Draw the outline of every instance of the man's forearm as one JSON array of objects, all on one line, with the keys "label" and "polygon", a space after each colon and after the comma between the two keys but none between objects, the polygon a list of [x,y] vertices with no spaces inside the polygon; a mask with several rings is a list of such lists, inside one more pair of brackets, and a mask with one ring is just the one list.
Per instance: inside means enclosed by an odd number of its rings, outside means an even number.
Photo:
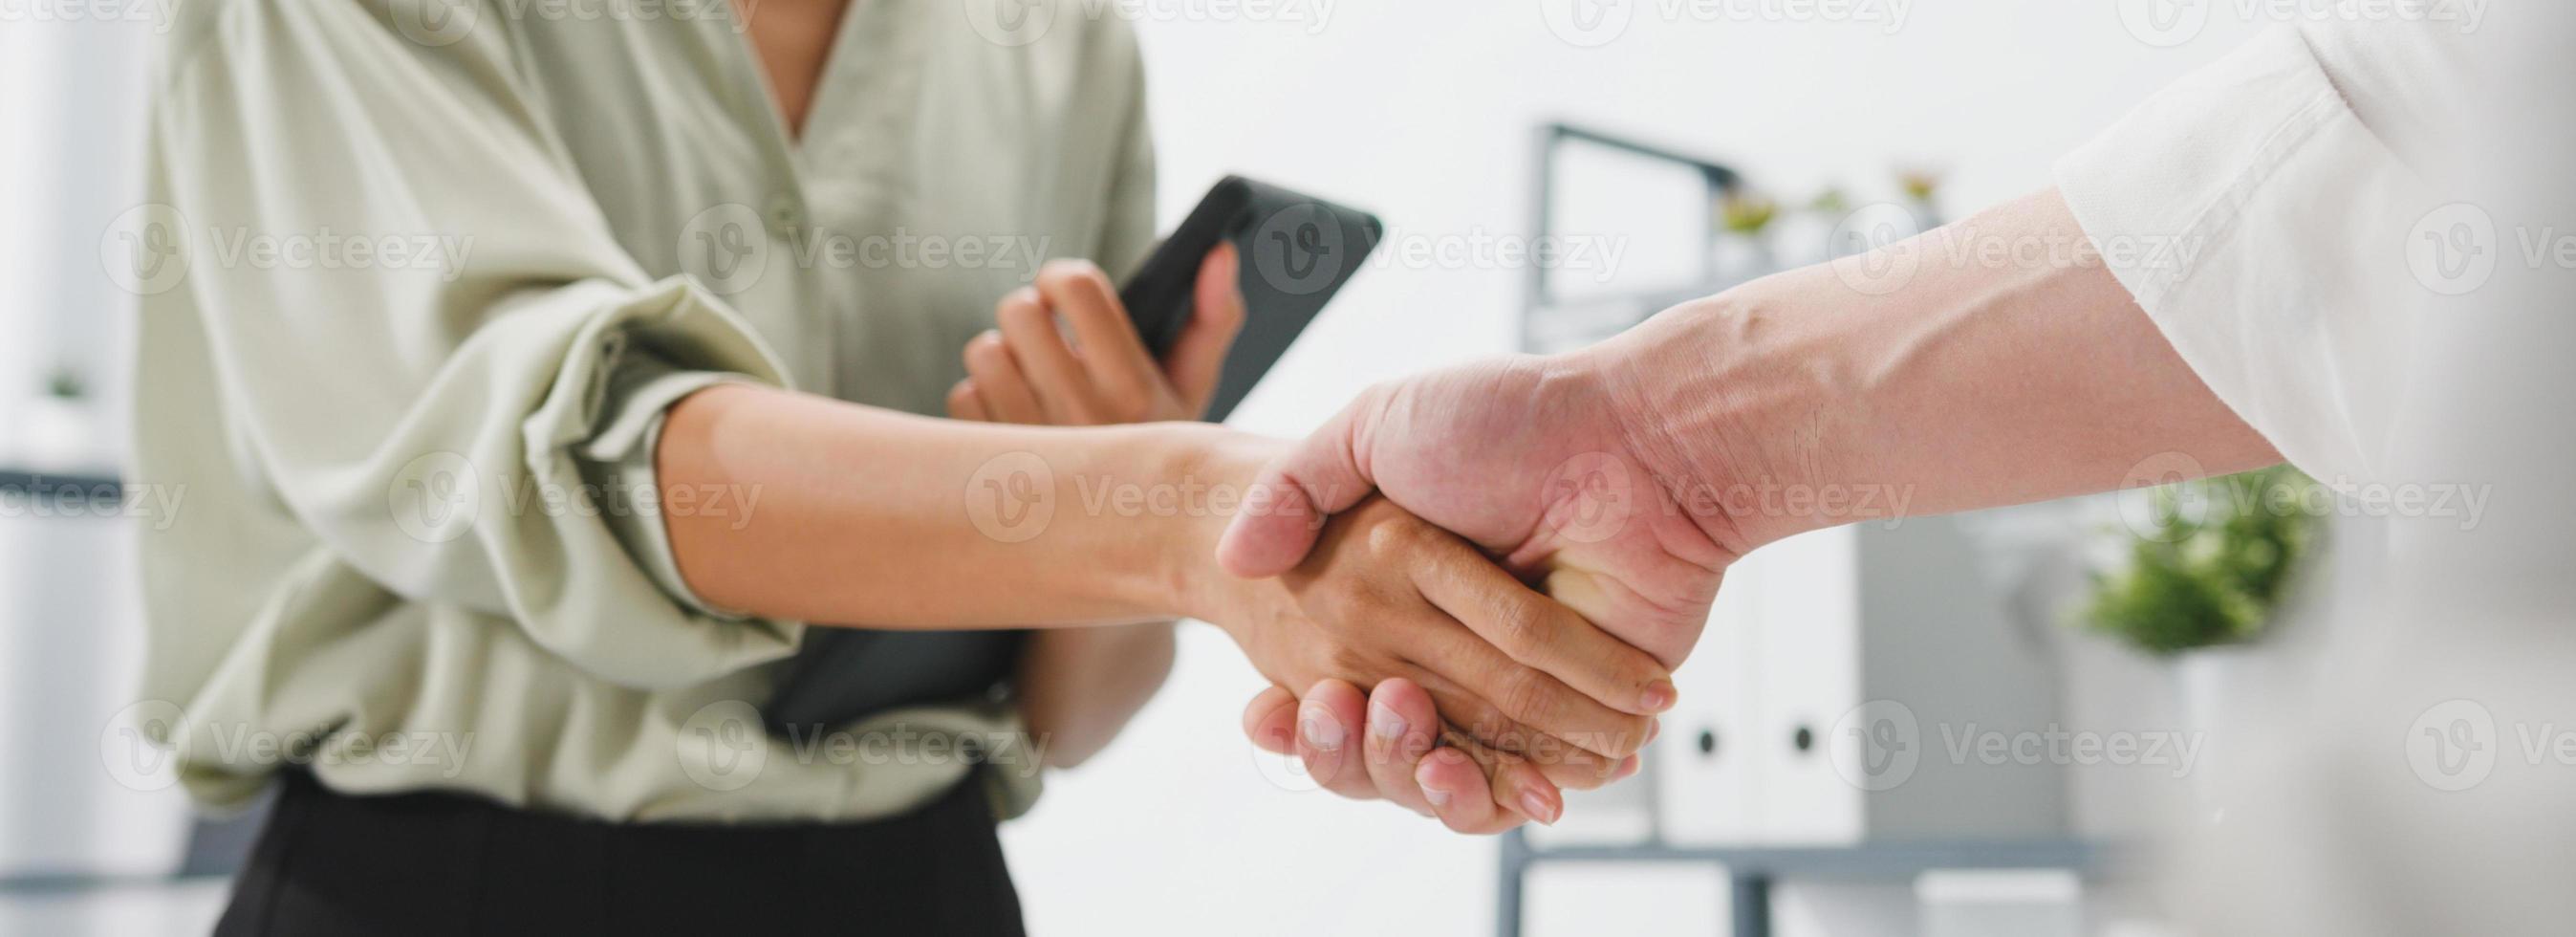
[{"label": "man's forearm", "polygon": [[1639,452],[1677,493],[1725,509],[1706,521],[1745,549],[1801,531],[1880,516],[1941,513],[2102,491],[2175,469],[2221,474],[2276,463],[2279,455],[2207,390],[2095,254],[2053,188],[1994,208],[1879,255],[1789,271],[1665,313],[1573,360],[1613,387]]},{"label": "man's forearm", "polygon": [[[1257,442],[1210,427],[1174,424],[1071,430],[929,419],[767,388],[723,384],[690,396],[670,410],[656,456],[656,475],[665,490],[746,490],[759,494],[747,512],[665,511],[666,526],[682,576],[709,603],[766,617],[895,628],[961,628],[1069,625],[1151,620],[1191,614],[1184,581],[1205,563],[1223,519],[1210,506],[1226,486],[1241,486],[1265,452]],[[1131,490],[1201,500],[1200,504],[1141,502],[1124,497]]]}]

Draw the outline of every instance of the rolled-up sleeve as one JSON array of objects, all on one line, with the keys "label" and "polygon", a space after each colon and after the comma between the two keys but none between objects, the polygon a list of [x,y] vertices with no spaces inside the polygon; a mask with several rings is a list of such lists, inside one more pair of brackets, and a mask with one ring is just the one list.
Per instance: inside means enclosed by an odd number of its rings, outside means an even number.
[{"label": "rolled-up sleeve", "polygon": [[[2424,299],[2433,295],[2408,266],[2408,232],[2439,205],[2417,168],[2401,157],[2422,134],[2387,116],[2375,127],[2360,115],[2421,112],[2396,105],[2407,89],[2388,85],[2403,74],[2355,75],[2343,88],[2310,43],[2354,44],[2354,33],[2270,29],[2226,57],[2169,86],[2058,164],[2059,190],[2112,271],[2210,389],[2297,466],[2336,486],[2378,473],[2404,388],[2398,376]],[[2364,38],[2420,47],[2394,24]]]},{"label": "rolled-up sleeve", "polygon": [[[145,316],[191,316],[207,336],[236,447],[235,463],[345,562],[407,599],[469,608],[514,621],[540,646],[606,681],[648,689],[684,686],[793,653],[801,625],[712,615],[673,590],[677,575],[651,561],[661,527],[624,521],[635,501],[611,490],[635,483],[612,469],[648,444],[661,407],[716,379],[787,384],[786,371],[737,312],[685,277],[650,280],[619,244],[513,73],[506,36],[492,29],[414,42],[382,4],[239,2],[214,21],[222,41],[192,44],[165,74],[152,181],[159,209],[180,220],[189,271],[178,287],[145,299]],[[724,509],[748,511],[757,500],[738,497]]]}]

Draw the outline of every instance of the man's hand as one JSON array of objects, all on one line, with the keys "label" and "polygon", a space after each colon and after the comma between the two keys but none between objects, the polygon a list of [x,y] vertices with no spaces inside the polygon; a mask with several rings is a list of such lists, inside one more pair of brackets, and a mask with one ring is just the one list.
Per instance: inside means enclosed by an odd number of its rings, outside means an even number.
[{"label": "man's hand", "polygon": [[1743,547],[1711,500],[1692,490],[1696,484],[1666,467],[1669,457],[1634,438],[1609,382],[1563,360],[1524,357],[1439,371],[1372,388],[1261,476],[1274,500],[1267,510],[1239,515],[1219,546],[1220,563],[1240,576],[1273,576],[1297,562],[1314,544],[1312,514],[1345,510],[1373,492],[1501,557],[1506,567],[1613,634],[1673,666],[1683,659],[1699,635],[1723,571]]}]

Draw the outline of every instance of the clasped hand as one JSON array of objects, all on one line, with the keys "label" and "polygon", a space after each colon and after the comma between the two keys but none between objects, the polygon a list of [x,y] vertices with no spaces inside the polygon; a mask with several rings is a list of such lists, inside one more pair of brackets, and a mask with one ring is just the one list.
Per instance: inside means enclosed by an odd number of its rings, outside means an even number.
[{"label": "clasped hand", "polygon": [[[1652,510],[1651,467],[1635,457],[1593,391],[1520,363],[1452,373],[1373,390],[1310,440],[1293,448],[1218,430],[1196,467],[1209,480],[1279,497],[1250,502],[1230,533],[1219,516],[1192,534],[1199,561],[1173,570],[1181,612],[1219,625],[1272,683],[1245,712],[1245,729],[1262,748],[1299,755],[1322,785],[1351,797],[1382,797],[1466,832],[1493,832],[1562,814],[1562,787],[1590,788],[1634,772],[1656,715],[1676,702],[1669,674],[1694,641],[1729,553],[1689,518]],[[1062,425],[1192,418],[1203,410],[1242,314],[1232,250],[1220,248],[1202,269],[1194,316],[1174,350],[1160,362],[1145,351],[1107,279],[1089,264],[1054,263],[997,309],[999,328],[968,344],[967,377],[948,396],[954,418]]]}]

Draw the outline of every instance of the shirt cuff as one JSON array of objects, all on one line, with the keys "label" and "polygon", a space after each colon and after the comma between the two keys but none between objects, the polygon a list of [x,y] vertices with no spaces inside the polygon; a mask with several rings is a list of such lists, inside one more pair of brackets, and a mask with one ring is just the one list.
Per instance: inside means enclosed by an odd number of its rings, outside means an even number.
[{"label": "shirt cuff", "polygon": [[2403,386],[2390,378],[2402,362],[2420,286],[2408,279],[2402,247],[2409,223],[2430,207],[2420,180],[2356,117],[2297,30],[2278,26],[2153,96],[2104,133],[2066,156],[2055,169],[2059,190],[2105,264],[2209,389],[2294,464],[2326,483],[2373,474]]},{"label": "shirt cuff", "polygon": [[651,353],[629,349],[622,352],[609,381],[607,406],[593,435],[574,450],[586,481],[600,497],[604,521],[630,555],[672,599],[704,615],[728,621],[747,620],[748,614],[715,606],[695,594],[681,576],[664,521],[666,504],[654,472],[655,453],[669,407],[690,394],[721,383],[758,383],[747,376],[725,372],[678,369]]}]

